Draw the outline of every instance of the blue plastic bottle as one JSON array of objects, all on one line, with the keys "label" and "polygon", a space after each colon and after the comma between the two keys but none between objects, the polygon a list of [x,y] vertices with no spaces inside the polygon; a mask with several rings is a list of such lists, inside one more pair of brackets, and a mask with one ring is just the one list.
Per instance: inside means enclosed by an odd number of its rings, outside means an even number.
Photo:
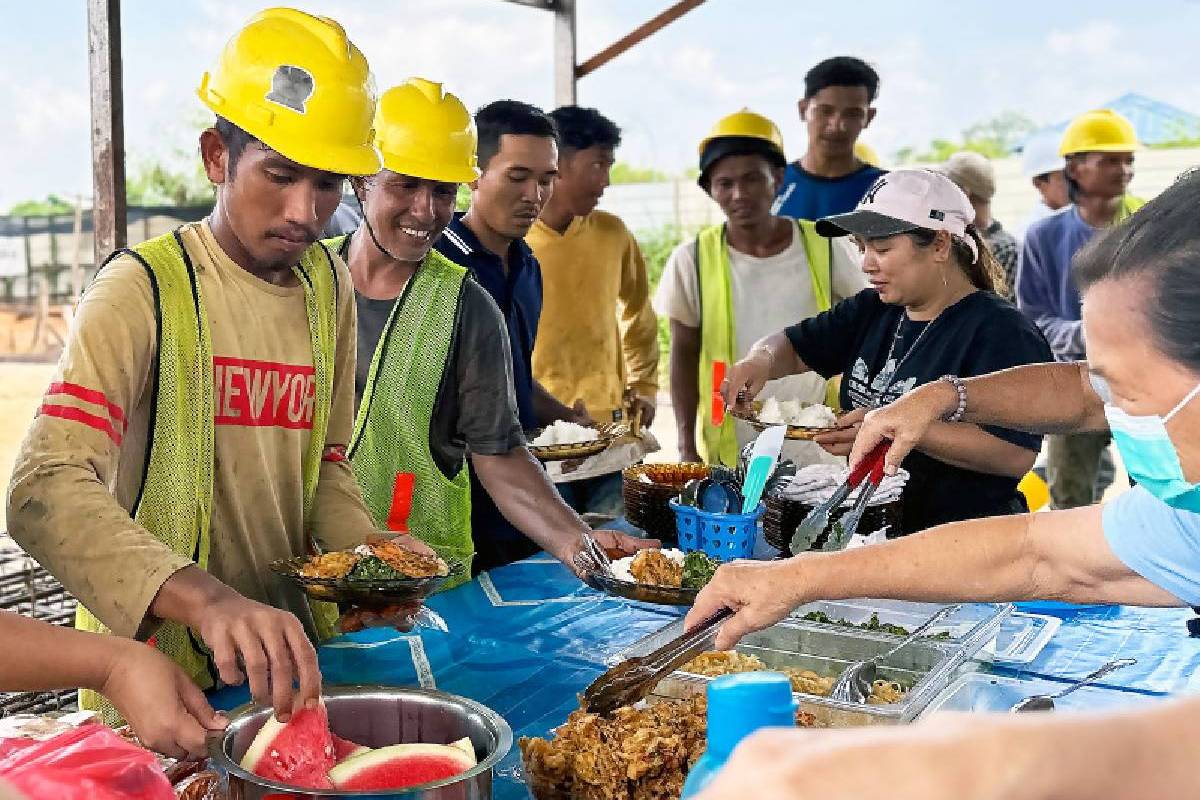
[{"label": "blue plastic bottle", "polygon": [[702,791],[721,769],[741,740],[760,729],[768,727],[794,727],[796,706],[789,679],[781,673],[767,672],[752,672],[719,677],[710,682],[707,688],[707,749],[688,774],[681,793],[681,800],[695,795]]}]

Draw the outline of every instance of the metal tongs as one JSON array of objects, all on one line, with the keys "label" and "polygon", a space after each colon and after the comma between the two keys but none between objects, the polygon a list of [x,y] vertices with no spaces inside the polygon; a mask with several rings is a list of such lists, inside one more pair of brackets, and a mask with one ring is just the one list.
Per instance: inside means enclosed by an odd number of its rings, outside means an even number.
[{"label": "metal tongs", "polygon": [[710,646],[710,633],[722,622],[734,614],[734,610],[725,608],[702,621],[692,629],[647,655],[628,659],[602,674],[588,686],[582,696],[583,706],[586,711],[602,715],[609,715],[618,708],[634,704],[648,695],[662,678]]},{"label": "metal tongs", "polygon": [[866,478],[871,482],[864,488],[855,505],[846,515],[842,527],[842,535],[826,543],[825,550],[841,549],[857,527],[871,495],[882,480],[885,456],[891,443],[885,440],[878,445],[858,464],[853,467],[847,480],[830,497],[813,508],[797,528],[790,542],[790,552],[794,555],[807,551],[829,525],[831,515]]}]

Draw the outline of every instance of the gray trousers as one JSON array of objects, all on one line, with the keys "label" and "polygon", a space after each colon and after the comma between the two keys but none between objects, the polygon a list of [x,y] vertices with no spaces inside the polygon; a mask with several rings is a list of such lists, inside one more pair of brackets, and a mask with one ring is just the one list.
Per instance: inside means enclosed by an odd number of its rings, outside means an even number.
[{"label": "gray trousers", "polygon": [[1048,436],[1046,474],[1050,490],[1052,507],[1056,509],[1066,509],[1084,506],[1098,502],[1114,479],[1114,466],[1108,447],[1111,441],[1110,433],[1104,432]]}]

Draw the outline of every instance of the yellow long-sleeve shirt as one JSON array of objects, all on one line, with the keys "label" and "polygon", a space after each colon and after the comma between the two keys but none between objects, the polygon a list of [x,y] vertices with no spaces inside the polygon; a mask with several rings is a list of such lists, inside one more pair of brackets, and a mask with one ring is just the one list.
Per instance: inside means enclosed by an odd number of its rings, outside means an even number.
[{"label": "yellow long-sleeve shirt", "polygon": [[635,239],[618,216],[597,210],[584,217],[576,217],[562,235],[538,220],[525,238],[540,263],[543,282],[543,305],[533,357],[534,376],[555,398],[569,405],[582,398],[592,418],[602,422],[610,420],[614,411],[622,408],[626,388],[652,400],[656,392],[659,355],[656,317],[650,302],[648,281],[644,261]]}]

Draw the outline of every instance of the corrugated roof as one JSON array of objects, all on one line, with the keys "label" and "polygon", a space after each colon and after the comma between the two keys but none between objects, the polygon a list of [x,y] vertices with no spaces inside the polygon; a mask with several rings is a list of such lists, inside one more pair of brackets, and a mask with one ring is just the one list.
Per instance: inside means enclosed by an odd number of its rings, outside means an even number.
[{"label": "corrugated roof", "polygon": [[[1200,137],[1200,116],[1163,102],[1132,92],[1095,107],[1112,109],[1129,119],[1135,128],[1139,141],[1144,144],[1153,145]],[[1056,124],[1044,127],[1033,133],[1026,139],[1052,132],[1062,133],[1071,120],[1067,119]]]}]

